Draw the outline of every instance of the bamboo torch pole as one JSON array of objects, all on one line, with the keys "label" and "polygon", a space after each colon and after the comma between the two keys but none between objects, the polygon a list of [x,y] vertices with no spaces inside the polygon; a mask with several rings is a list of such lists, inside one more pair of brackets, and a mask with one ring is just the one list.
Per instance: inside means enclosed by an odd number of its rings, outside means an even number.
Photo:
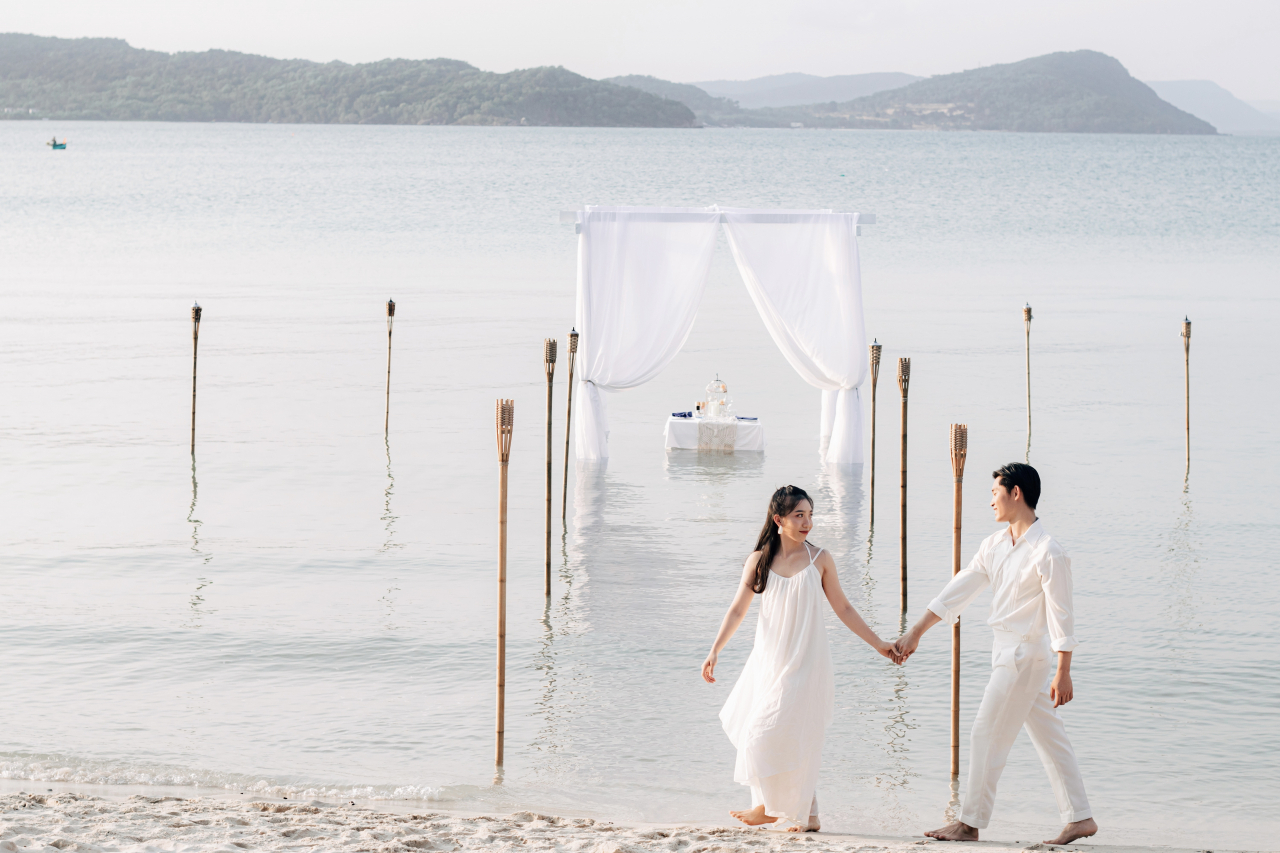
[{"label": "bamboo torch pole", "polygon": [[870,347],[871,388],[870,478],[870,507],[869,518],[870,524],[874,525],[875,493],[875,457],[876,435],[876,392],[882,349],[876,339]]},{"label": "bamboo torch pole", "polygon": [[386,404],[384,420],[384,435],[389,435],[389,404],[391,373],[392,343],[392,332],[393,320],[395,313],[395,305],[394,301],[389,299],[387,302],[387,321],[388,343],[387,368],[386,395]]},{"label": "bamboo torch pole", "polygon": [[1189,474],[1190,456],[1190,427],[1189,404],[1189,352],[1191,332],[1191,322],[1188,317],[1184,317],[1181,334],[1184,342],[1184,375],[1185,409],[1186,455],[1186,469]]},{"label": "bamboo torch pole", "polygon": [[1023,309],[1023,313],[1025,333],[1026,390],[1027,406],[1027,444],[1025,461],[1029,463],[1029,452],[1032,432],[1031,411],[1031,385],[1030,362],[1030,348],[1029,339],[1031,322],[1033,318],[1031,306],[1027,302]]},{"label": "bamboo torch pole", "polygon": [[553,494],[552,461],[552,418],[553,384],[558,345],[556,339],[544,339],[544,367],[547,385],[546,394],[546,467],[545,496],[545,579],[544,594],[549,598],[551,594],[551,530]]},{"label": "bamboo torch pole", "polygon": [[575,328],[569,335],[569,366],[567,396],[565,448],[564,461],[564,475],[562,497],[562,522],[566,521],[567,503],[567,478],[569,462],[569,454],[571,427],[573,376],[579,335]]},{"label": "bamboo torch pole", "polygon": [[[964,469],[967,455],[967,424],[951,424],[950,429],[950,445],[954,484],[953,511],[953,543],[952,552],[953,576],[959,573],[961,566],[962,498]],[[953,779],[959,776],[959,736],[960,674],[960,623],[958,618],[952,629],[951,735],[951,775]]]},{"label": "bamboo torch pole", "polygon": [[193,307],[191,313],[193,325],[193,379],[192,402],[191,435],[191,453],[194,457],[196,427],[196,402],[197,380],[198,342],[198,333],[203,309],[196,302]]},{"label": "bamboo torch pole", "polygon": [[507,558],[507,518],[508,472],[514,417],[514,401],[509,399],[498,399],[496,407],[496,428],[500,473],[499,518],[498,602],[497,651],[497,689],[495,763],[500,767],[504,761],[505,703],[505,668]]},{"label": "bamboo torch pole", "polygon": [[910,358],[899,358],[897,379],[901,395],[901,456],[900,479],[900,584],[901,612],[906,614],[908,603],[907,532],[907,442],[908,391],[910,375]]}]

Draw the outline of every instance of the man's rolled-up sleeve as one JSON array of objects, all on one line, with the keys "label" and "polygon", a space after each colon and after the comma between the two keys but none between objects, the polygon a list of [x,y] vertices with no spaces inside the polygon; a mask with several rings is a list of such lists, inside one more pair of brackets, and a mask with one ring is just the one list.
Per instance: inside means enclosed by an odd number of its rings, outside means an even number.
[{"label": "man's rolled-up sleeve", "polygon": [[962,612],[990,583],[986,559],[985,548],[981,548],[965,569],[955,575],[934,600],[929,604],[928,609],[948,624],[954,624]]},{"label": "man's rolled-up sleeve", "polygon": [[1052,650],[1056,652],[1070,652],[1079,645],[1074,633],[1073,593],[1070,558],[1058,548],[1054,548],[1038,563],[1037,568],[1046,602],[1047,624]]}]

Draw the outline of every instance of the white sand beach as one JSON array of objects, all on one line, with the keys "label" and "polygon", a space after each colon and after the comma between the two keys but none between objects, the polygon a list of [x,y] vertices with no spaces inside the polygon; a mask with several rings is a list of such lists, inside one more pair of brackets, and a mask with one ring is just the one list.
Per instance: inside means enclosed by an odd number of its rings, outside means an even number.
[{"label": "white sand beach", "polygon": [[[0,853],[31,851],[123,852],[244,851],[468,851],[536,850],[575,853],[637,853],[641,851],[677,851],[681,853],[827,851],[845,853],[897,853],[939,844],[924,838],[894,838],[827,833],[800,834],[711,825],[616,824],[587,818],[566,818],[527,812],[498,816],[430,812],[402,813],[372,810],[353,803],[295,802],[257,798],[148,796],[104,797],[70,791],[37,793],[20,792],[0,796]],[[1146,852],[1179,853],[1173,849],[1076,844],[1053,849],[1084,853]],[[984,842],[974,846],[987,850],[1045,850],[1041,843]]]}]

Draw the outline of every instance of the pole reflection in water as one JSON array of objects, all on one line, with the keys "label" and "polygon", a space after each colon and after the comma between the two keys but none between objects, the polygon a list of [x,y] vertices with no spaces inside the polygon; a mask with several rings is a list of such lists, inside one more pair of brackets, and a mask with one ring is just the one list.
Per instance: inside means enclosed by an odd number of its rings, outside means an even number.
[{"label": "pole reflection in water", "polygon": [[1196,634],[1200,628],[1195,587],[1200,565],[1200,557],[1195,544],[1195,515],[1188,480],[1184,478],[1184,488],[1180,497],[1181,511],[1168,537],[1164,560],[1164,586],[1168,595],[1168,602],[1164,610],[1164,624],[1168,627],[1166,644],[1175,664],[1185,663],[1193,649],[1197,647]]},{"label": "pole reflection in water", "polygon": [[[389,442],[389,436],[383,436],[386,453],[386,464],[387,482],[384,492],[384,505],[381,520],[384,525],[384,541],[378,553],[386,553],[394,549],[402,548],[403,544],[394,541],[396,523],[398,516],[393,513],[391,504],[395,485]],[[401,591],[397,584],[399,578],[393,577],[388,580],[388,588],[379,600],[385,608],[382,624],[388,630],[395,630],[400,626],[395,622],[397,600]]]},{"label": "pole reflection in water", "polygon": [[[192,478],[191,498],[187,520],[192,525],[191,538],[191,550],[199,559],[201,567],[207,566],[213,556],[201,549],[200,540],[200,529],[203,522],[195,517],[198,499],[198,483],[196,461],[193,453],[191,470]],[[206,601],[201,591],[213,583],[211,579],[201,576],[196,578],[196,586],[189,600],[189,611],[182,627],[191,628],[200,628],[205,617],[214,612],[205,608]]]},{"label": "pole reflection in water", "polygon": [[[561,579],[565,584],[563,594],[557,599],[547,599],[543,609],[541,642],[532,667],[539,675],[543,690],[535,702],[542,719],[542,724],[532,744],[533,750],[554,760],[541,763],[538,771],[552,771],[552,764],[558,763],[565,749],[568,724],[566,709],[569,703],[560,699],[562,677],[558,672],[558,658],[560,651],[556,645],[558,640],[577,634],[572,604],[574,590],[572,576],[566,561],[561,572]],[[574,692],[573,678],[567,675],[567,695],[572,696]]]},{"label": "pole reflection in water", "polygon": [[[890,699],[888,717],[882,731],[875,740],[881,744],[885,759],[885,769],[874,776],[874,785],[885,793],[885,798],[876,807],[886,809],[886,822],[897,827],[911,827],[916,817],[915,813],[901,802],[898,792],[909,787],[911,778],[917,775],[909,767],[909,749],[910,733],[916,726],[911,722],[907,700],[910,683],[904,667],[894,666],[882,678],[888,682]],[[885,639],[893,637],[892,625],[882,624],[874,593],[877,586],[873,570],[874,544],[874,526],[869,523],[860,586],[863,600],[857,605],[865,620]],[[901,635],[906,625],[906,614],[898,614],[897,635]]]},{"label": "pole reflection in water", "polygon": [[[904,667],[895,667],[892,673],[892,686],[890,706],[883,732],[885,767],[875,776],[875,785],[884,792],[884,797],[877,806],[884,811],[882,823],[901,829],[911,828],[917,819],[915,811],[902,801],[901,794],[910,787],[911,780],[920,775],[911,768],[910,751],[911,732],[917,727],[911,720],[909,704],[910,681]],[[906,620],[902,617],[903,629]]]},{"label": "pole reflection in water", "polygon": [[877,624],[872,622],[874,603],[874,593],[876,585],[872,568],[874,549],[874,527],[870,526],[868,532],[865,558],[862,564],[862,576],[860,580],[860,585],[865,612],[863,614],[870,624]]},{"label": "pole reflection in water", "polygon": [[380,519],[384,523],[385,540],[379,552],[385,552],[393,548],[399,548],[404,546],[394,542],[395,526],[398,516],[393,513],[391,503],[395,485],[389,441],[389,437],[384,438],[386,457],[386,464],[387,482],[384,492],[384,511]]},{"label": "pole reflection in water", "polygon": [[560,579],[563,585],[563,594],[546,600],[541,620],[542,628],[539,648],[530,666],[539,674],[541,690],[534,702],[542,722],[529,748],[537,756],[533,768],[533,775],[544,780],[575,771],[580,763],[570,745],[570,734],[580,713],[584,711],[580,704],[590,685],[590,675],[582,660],[580,644],[589,624],[579,598],[578,581],[586,582],[602,541],[606,503],[605,473],[607,463],[578,465],[575,489],[574,546],[571,555],[567,522],[562,534]]},{"label": "pole reflection in water", "polygon": [[[849,737],[870,745],[884,755],[880,771],[865,777],[866,783],[882,792],[864,817],[895,831],[916,832],[917,814],[902,798],[916,774],[909,765],[912,724],[909,703],[910,682],[907,672],[874,653],[850,633],[838,627],[832,635],[837,674],[837,713],[845,717],[843,741],[831,739],[823,760],[854,776],[865,774],[865,759],[851,756],[847,747]],[[867,528],[865,555],[858,551],[863,538],[865,492],[863,465],[828,465],[819,470],[812,492],[815,502],[813,543],[828,548],[841,571],[843,588],[868,624],[883,638],[892,640],[902,633],[907,618],[895,610],[887,624],[877,603],[873,559],[874,531]],[[869,697],[883,697],[884,716],[850,714],[849,710],[865,705]],[[872,802],[855,792],[854,801]]]}]

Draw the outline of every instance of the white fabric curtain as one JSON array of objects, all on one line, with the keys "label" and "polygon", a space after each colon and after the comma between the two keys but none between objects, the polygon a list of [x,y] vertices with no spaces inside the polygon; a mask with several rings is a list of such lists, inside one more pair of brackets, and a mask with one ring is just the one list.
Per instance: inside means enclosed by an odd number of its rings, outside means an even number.
[{"label": "white fabric curtain", "polygon": [[856,233],[856,214],[806,211],[759,211],[723,209],[731,249],[750,294],[777,346],[805,381],[824,391],[820,435],[830,434],[824,461],[843,464],[863,462],[862,417],[859,388],[866,379],[868,368]]},{"label": "white fabric curtain", "polygon": [[580,216],[576,326],[580,334],[578,360],[580,382],[577,395],[579,406],[575,427],[576,457],[581,461],[608,459],[608,425],[606,405],[601,392],[628,389],[650,381],[676,356],[690,333],[705,286],[716,239],[719,214],[715,208],[585,207]]}]

